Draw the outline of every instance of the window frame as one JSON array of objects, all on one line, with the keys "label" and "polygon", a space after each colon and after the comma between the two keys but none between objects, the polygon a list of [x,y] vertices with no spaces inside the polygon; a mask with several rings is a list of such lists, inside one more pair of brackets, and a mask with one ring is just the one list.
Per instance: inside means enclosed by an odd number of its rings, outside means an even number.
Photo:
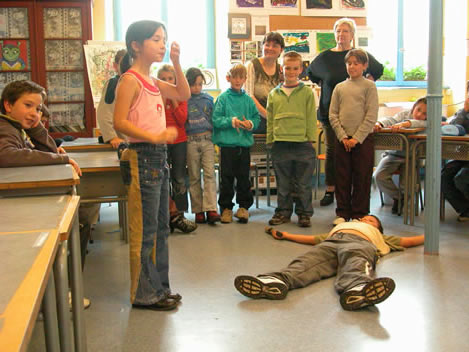
[{"label": "window frame", "polygon": [[393,81],[376,81],[377,87],[402,87],[423,88],[427,88],[428,82],[427,80],[423,81],[404,81],[404,25],[403,21],[404,15],[404,0],[398,0],[398,24],[397,47],[397,54],[396,75],[396,79]]}]

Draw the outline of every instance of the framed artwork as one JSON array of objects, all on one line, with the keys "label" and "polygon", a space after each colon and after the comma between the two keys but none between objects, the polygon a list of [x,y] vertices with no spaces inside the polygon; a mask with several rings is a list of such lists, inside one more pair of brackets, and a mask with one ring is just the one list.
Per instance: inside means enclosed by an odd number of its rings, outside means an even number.
[{"label": "framed artwork", "polygon": [[17,71],[26,70],[30,69],[29,54],[29,44],[27,40],[0,40],[0,70],[5,71]]},{"label": "framed artwork", "polygon": [[366,17],[367,13],[367,4],[368,0],[302,0],[301,5],[301,16],[319,16],[354,17]]},{"label": "framed artwork", "polygon": [[239,13],[248,13],[254,15],[300,15],[300,0],[229,0],[229,11]]},{"label": "framed artwork", "polygon": [[228,37],[231,39],[249,39],[251,35],[251,19],[249,14],[234,14],[228,13]]}]

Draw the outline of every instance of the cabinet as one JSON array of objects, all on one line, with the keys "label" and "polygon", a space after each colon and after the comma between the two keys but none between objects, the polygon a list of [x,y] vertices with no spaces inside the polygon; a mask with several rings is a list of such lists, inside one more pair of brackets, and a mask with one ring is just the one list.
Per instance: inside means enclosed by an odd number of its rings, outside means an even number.
[{"label": "cabinet", "polygon": [[50,133],[56,138],[64,135],[83,136],[90,136],[95,125],[95,115],[85,63],[83,47],[87,40],[92,39],[91,20],[91,0],[61,1],[52,1],[32,0],[28,1],[2,1],[0,5],[0,92],[6,84],[14,80],[27,79],[34,81],[46,88],[48,98],[46,103],[51,113],[48,125]]}]

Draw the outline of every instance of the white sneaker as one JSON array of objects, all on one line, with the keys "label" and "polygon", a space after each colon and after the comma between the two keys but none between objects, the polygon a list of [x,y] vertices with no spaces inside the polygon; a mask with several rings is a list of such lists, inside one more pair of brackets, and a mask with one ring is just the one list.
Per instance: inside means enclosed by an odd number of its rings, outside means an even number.
[{"label": "white sneaker", "polygon": [[332,223],[335,226],[342,223],[346,222],[345,218],[337,216]]},{"label": "white sneaker", "polygon": [[286,284],[281,280],[277,278],[270,276],[255,277],[253,276],[242,275],[235,278],[234,284],[236,288],[239,292],[245,296],[255,299],[264,298],[275,300],[280,300],[285,298],[288,292],[288,288]]}]

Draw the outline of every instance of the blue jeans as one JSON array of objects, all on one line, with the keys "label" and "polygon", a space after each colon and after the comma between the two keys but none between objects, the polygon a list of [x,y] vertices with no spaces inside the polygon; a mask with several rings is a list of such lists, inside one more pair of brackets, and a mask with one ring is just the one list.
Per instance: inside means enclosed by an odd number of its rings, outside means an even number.
[{"label": "blue jeans", "polygon": [[[168,271],[169,271],[168,245],[169,225],[169,173],[165,145],[155,145],[147,143],[133,143],[121,155],[121,168],[129,185],[128,194],[130,241],[129,245],[130,253],[131,283],[131,303],[141,305],[149,305],[161,300],[170,292]],[[127,167],[131,173],[125,171]]]},{"label": "blue jeans", "polygon": [[306,215],[311,217],[313,215],[312,196],[313,172],[313,161],[315,158],[315,150],[310,142],[274,142],[271,153],[277,185],[277,201],[278,205],[275,212],[289,218],[293,212],[293,203],[295,203],[295,213],[298,215]]},{"label": "blue jeans", "polygon": [[444,196],[459,214],[465,213],[469,211],[469,162],[459,161],[452,161],[445,165],[442,171],[441,180],[442,191]]}]

